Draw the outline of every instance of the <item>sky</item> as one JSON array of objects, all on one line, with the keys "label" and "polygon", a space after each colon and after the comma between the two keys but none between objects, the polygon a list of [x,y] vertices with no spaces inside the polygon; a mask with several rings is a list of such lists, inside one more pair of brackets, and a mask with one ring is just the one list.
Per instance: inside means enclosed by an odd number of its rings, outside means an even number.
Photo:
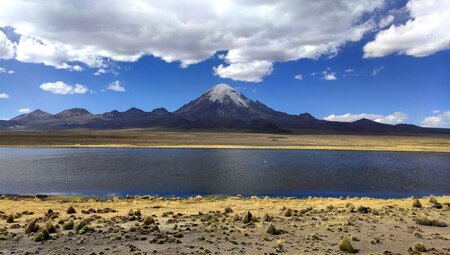
[{"label": "sky", "polygon": [[0,2],[0,119],[7,119],[38,109],[53,113],[76,107],[85,108],[94,113],[102,113],[115,109],[121,111],[134,107],[148,111],[162,106],[172,112],[197,97],[216,84],[225,82],[251,99],[258,100],[274,109],[292,114],[309,113],[317,118],[338,121],[353,121],[363,118],[390,124],[409,123],[429,127],[450,127],[450,0],[344,0],[328,1],[324,0],[236,1],[231,0],[159,1],[121,0],[95,1],[30,1],[11,0]]}]

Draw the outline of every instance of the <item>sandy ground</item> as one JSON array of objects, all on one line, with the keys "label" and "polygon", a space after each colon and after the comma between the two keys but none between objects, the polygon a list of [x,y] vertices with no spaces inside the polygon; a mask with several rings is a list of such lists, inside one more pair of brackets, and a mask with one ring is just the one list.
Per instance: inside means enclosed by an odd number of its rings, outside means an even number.
[{"label": "sandy ground", "polygon": [[[164,198],[147,196],[122,199],[117,198],[105,201],[73,197],[49,197],[45,198],[25,197],[7,197],[3,196],[0,201],[0,254],[266,254],[346,254],[339,247],[342,236],[347,235],[353,247],[361,254],[420,254],[420,247],[413,248],[415,243],[421,243],[425,246],[426,254],[450,254],[450,227],[427,226],[418,224],[416,219],[427,218],[441,224],[450,224],[450,196],[436,197],[438,203],[431,203],[429,197],[420,198],[421,208],[413,207],[414,198],[396,199],[349,198],[308,198],[304,199],[286,198],[243,198],[239,196],[223,198],[212,197],[178,198]],[[37,220],[38,232],[25,234],[32,220]],[[35,240],[43,235],[45,229],[52,231],[49,221],[55,228],[55,232],[50,234],[47,240]],[[76,229],[63,229],[64,224],[67,228],[71,219],[74,223]],[[71,205],[77,213],[68,214],[67,210]],[[268,232],[271,224],[274,228]],[[247,214],[248,210],[252,217]]]},{"label": "sandy ground", "polygon": [[285,134],[226,133],[218,132],[170,132],[147,130],[120,130],[98,131],[69,130],[65,131],[0,131],[0,146],[60,147],[125,148],[129,147],[146,148],[210,148],[233,149],[291,149],[336,150],[359,150],[382,151],[412,151],[435,152],[450,152],[450,136],[446,135],[362,135],[314,134],[303,135]]}]

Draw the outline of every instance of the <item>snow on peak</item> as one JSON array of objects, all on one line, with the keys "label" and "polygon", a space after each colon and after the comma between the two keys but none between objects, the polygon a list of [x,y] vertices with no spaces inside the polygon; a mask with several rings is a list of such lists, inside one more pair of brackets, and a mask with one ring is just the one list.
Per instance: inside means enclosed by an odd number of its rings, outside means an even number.
[{"label": "snow on peak", "polygon": [[223,103],[224,99],[228,96],[236,105],[244,107],[248,107],[248,100],[244,99],[239,92],[228,85],[223,83],[222,83],[214,86],[214,87],[207,91],[207,95],[208,95],[210,101],[214,102],[219,101],[217,102]]}]

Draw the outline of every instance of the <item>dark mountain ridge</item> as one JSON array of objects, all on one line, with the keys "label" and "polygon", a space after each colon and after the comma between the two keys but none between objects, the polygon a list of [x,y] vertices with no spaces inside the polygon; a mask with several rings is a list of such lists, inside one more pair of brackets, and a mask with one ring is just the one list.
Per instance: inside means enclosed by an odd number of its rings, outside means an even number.
[{"label": "dark mountain ridge", "polygon": [[399,133],[450,134],[450,129],[432,128],[424,128],[408,124],[389,125],[380,123],[367,119],[361,119],[354,122],[336,122],[317,119],[307,112],[297,115],[292,115],[274,110],[259,101],[250,100],[238,91],[225,84],[218,84],[194,100],[186,104],[174,112],[170,112],[163,108],[156,108],[150,113],[134,107],[122,112],[115,110],[101,114],[93,114],[82,108],[68,109],[53,115],[38,109],[30,113],[20,115],[8,121],[0,121],[0,129],[5,130],[32,129],[42,130],[61,129],[114,129],[137,128],[169,129],[180,130],[205,130],[278,133],[355,133],[359,134],[374,133],[378,134]]}]

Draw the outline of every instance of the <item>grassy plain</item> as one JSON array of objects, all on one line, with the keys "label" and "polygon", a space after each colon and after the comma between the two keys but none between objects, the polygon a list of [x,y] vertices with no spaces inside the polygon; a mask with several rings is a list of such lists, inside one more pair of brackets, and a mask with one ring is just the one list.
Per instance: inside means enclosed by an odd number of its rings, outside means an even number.
[{"label": "grassy plain", "polygon": [[[430,254],[448,254],[450,250],[450,231],[447,225],[450,218],[450,196],[436,197],[433,202],[427,197],[419,198],[420,208],[414,198],[392,199],[354,198],[307,198],[303,199],[258,197],[244,198],[238,196],[221,198],[213,197],[170,198],[145,196],[122,199],[117,198],[104,201],[73,197],[59,197],[37,198],[31,197],[0,197],[0,254],[151,254],[347,254],[339,249],[342,236],[348,236],[353,248],[359,250],[359,254],[421,254],[413,249],[416,243],[421,243]],[[419,223],[418,219],[424,219],[445,224],[441,226],[430,226]],[[35,233],[26,233],[29,225],[34,219],[39,227]],[[53,232],[42,241],[38,235],[50,226]],[[68,214],[68,207],[73,207],[76,213]],[[71,220],[74,224],[74,228],[66,227]]]},{"label": "grassy plain", "polygon": [[359,150],[382,151],[412,151],[435,152],[450,152],[450,137],[445,135],[343,135],[333,134],[321,135],[307,134],[303,135],[293,134],[270,134],[248,133],[202,132],[169,132],[146,130],[121,130],[99,131],[0,131],[0,146],[60,147],[102,147],[119,148],[124,147],[155,148],[206,148],[269,149],[300,149],[335,150]]}]

